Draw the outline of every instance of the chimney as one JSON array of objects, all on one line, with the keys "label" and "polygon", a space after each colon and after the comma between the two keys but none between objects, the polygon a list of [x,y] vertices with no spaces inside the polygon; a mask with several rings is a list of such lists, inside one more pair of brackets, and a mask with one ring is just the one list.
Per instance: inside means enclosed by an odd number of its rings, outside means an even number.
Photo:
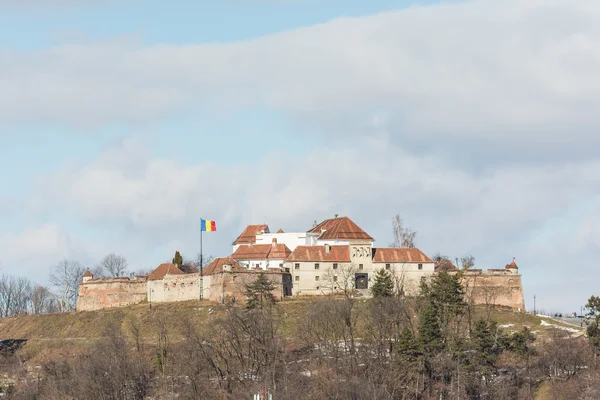
[{"label": "chimney", "polygon": [[313,224],[313,228],[317,226],[317,221],[315,220]]},{"label": "chimney", "polygon": [[277,243],[277,239],[275,238],[273,238],[272,241],[272,246],[273,248],[276,247]]},{"label": "chimney", "polygon": [[325,244],[325,251],[326,253],[330,253],[331,249],[331,246],[329,244]]}]

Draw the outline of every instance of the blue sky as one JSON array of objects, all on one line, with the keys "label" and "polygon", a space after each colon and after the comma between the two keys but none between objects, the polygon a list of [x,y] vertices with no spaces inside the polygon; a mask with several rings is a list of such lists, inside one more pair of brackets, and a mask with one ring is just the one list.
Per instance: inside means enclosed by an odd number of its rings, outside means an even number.
[{"label": "blue sky", "polygon": [[[0,183],[0,249],[6,254],[2,272],[23,274],[44,283],[50,267],[65,256],[91,266],[110,251],[125,254],[133,269],[150,268],[167,259],[176,249],[191,257],[198,251],[198,218],[216,219],[220,230],[205,237],[207,253],[226,256],[232,240],[246,224],[268,222],[272,229],[301,230],[336,213],[349,215],[384,246],[390,241],[392,216],[399,212],[418,233],[417,245],[430,256],[439,251],[453,257],[473,253],[480,268],[499,268],[516,257],[524,275],[528,303],[534,294],[547,309],[578,308],[596,288],[586,277],[594,274],[599,250],[600,160],[596,154],[599,98],[600,7],[581,0],[528,4],[522,1],[328,1],[298,0],[160,1],[28,0],[14,6],[0,0],[0,166],[5,172]],[[563,276],[566,268],[577,271],[570,281]]]}]

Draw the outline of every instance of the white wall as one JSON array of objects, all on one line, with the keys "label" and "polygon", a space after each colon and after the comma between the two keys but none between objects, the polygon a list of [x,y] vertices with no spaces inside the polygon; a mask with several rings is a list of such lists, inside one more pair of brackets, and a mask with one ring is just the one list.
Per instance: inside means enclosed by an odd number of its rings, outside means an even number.
[{"label": "white wall", "polygon": [[306,232],[302,232],[298,233],[294,232],[287,232],[283,233],[267,233],[256,236],[256,244],[272,244],[273,239],[276,239],[278,244],[284,244],[292,251],[298,246],[303,246],[307,245],[307,236]]},{"label": "white wall", "polygon": [[[402,283],[405,293],[409,295],[416,295],[419,289],[421,280],[423,279],[428,280],[434,273],[434,263],[389,263],[390,267],[389,271],[392,272],[395,279]],[[372,268],[373,273],[381,269],[386,269],[386,263],[374,263]],[[419,269],[419,264],[422,264],[422,269]],[[371,274],[369,276],[371,279]]]},{"label": "white wall", "polygon": [[285,268],[285,260],[281,259],[271,259],[269,260],[236,260],[240,265],[246,268],[255,268],[257,266],[265,271],[267,268],[271,269],[276,268],[280,268],[281,263]]}]

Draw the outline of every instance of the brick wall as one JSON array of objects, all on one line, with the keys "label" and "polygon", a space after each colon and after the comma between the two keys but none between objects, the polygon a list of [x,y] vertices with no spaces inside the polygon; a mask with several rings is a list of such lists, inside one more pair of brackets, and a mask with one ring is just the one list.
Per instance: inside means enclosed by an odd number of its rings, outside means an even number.
[{"label": "brick wall", "polygon": [[465,298],[467,301],[471,300],[475,304],[504,306],[524,312],[525,306],[521,275],[505,268],[496,270],[478,270],[468,271],[465,275],[462,282],[465,287]]},{"label": "brick wall", "polygon": [[77,311],[89,311],[115,307],[121,307],[144,302],[146,299],[146,278],[136,278],[132,279],[126,278],[107,278],[105,279],[92,279],[81,283],[79,287],[79,295],[77,303]]},{"label": "brick wall", "polygon": [[[231,302],[233,297],[238,301],[245,302],[245,286],[249,283],[253,282],[258,278],[258,273],[250,270],[246,272],[227,272],[215,274],[211,276],[209,295],[208,299],[217,302]],[[281,300],[284,292],[283,284],[285,275],[290,275],[277,271],[267,271],[265,273],[267,277],[275,286],[273,293],[277,300]]]}]

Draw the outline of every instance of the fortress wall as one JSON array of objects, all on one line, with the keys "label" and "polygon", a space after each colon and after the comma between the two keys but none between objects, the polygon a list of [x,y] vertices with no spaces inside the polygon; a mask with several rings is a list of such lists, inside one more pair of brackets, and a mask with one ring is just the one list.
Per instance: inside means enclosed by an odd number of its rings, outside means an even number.
[{"label": "fortress wall", "polygon": [[140,303],[146,300],[146,278],[136,278],[132,279],[126,278],[106,278],[104,279],[92,279],[81,283],[79,287],[79,296],[77,302],[77,311],[89,311],[115,307],[121,307]]},{"label": "fortress wall", "polygon": [[[200,297],[200,273],[192,273],[183,275],[167,275],[161,280],[148,281],[148,297],[149,301],[154,303],[163,302],[171,302],[193,300],[198,300]],[[204,298],[206,299],[210,292],[211,276],[202,276],[202,285],[204,289]]]},{"label": "fortress wall", "polygon": [[482,270],[466,271],[462,282],[465,287],[465,298],[468,302],[470,299],[474,304],[487,305],[496,305],[509,307],[513,309],[525,312],[525,306],[521,275],[508,270],[491,270],[483,271]]},{"label": "fortress wall", "polygon": [[[211,276],[211,280],[208,299],[217,302],[230,302],[234,296],[237,302],[245,300],[245,286],[250,283],[254,282],[258,278],[258,273],[253,271],[245,272],[227,272],[215,274]],[[285,274],[278,271],[266,271],[265,273],[270,281],[272,282],[275,288],[273,294],[278,301],[283,297],[283,277]]]}]

